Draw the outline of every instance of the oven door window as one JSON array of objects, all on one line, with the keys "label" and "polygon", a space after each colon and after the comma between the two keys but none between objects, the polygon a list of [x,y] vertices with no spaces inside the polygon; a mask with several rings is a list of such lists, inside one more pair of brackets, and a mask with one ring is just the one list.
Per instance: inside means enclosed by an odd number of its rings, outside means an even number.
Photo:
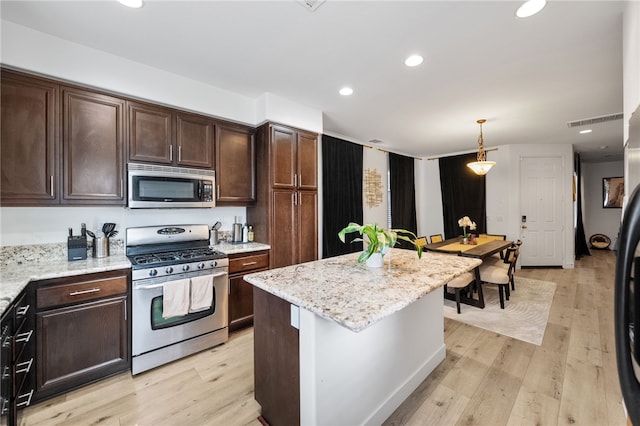
[{"label": "oven door window", "polygon": [[133,192],[132,200],[139,201],[162,201],[185,202],[200,201],[201,197],[201,181],[196,179],[159,177],[141,176],[133,176],[132,188]]},{"label": "oven door window", "polygon": [[163,310],[163,297],[161,296],[154,297],[151,302],[151,326],[152,330],[162,329],[176,326],[200,319],[208,316],[214,314],[216,305],[215,294],[214,295],[213,302],[211,308],[182,316],[170,317],[165,319],[162,314]]}]

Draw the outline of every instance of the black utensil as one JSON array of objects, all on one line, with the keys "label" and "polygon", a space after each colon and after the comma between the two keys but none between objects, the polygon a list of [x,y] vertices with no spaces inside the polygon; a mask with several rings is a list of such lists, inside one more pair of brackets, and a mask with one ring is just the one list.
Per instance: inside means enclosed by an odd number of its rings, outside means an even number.
[{"label": "black utensil", "polygon": [[118,235],[118,231],[116,230],[112,230],[114,231],[109,232],[107,236],[107,238],[110,238],[115,236]]},{"label": "black utensil", "polygon": [[102,230],[106,238],[107,236],[108,238],[108,234],[114,230],[116,226],[116,224],[114,223],[104,223]]},{"label": "black utensil", "polygon": [[92,231],[88,230],[86,231],[87,235],[88,235],[93,238],[95,238],[95,234]]}]

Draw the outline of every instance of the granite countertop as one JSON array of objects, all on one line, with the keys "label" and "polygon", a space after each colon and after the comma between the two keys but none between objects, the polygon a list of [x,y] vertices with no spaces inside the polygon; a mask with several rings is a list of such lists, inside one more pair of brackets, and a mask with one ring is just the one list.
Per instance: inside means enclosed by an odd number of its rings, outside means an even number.
[{"label": "granite countertop", "polygon": [[215,249],[225,254],[230,255],[235,254],[255,252],[256,251],[269,250],[270,246],[266,244],[256,242],[244,243],[230,243],[221,241],[219,244],[212,246]]},{"label": "granite countertop", "polygon": [[63,259],[47,261],[31,262],[27,263],[20,261],[14,263],[3,264],[0,268],[0,314],[2,314],[8,306],[31,281],[79,275],[113,270],[130,268],[131,264],[125,254],[116,254],[103,258],[93,258],[89,256],[86,260],[70,261]]},{"label": "granite countertop", "polygon": [[415,251],[396,249],[392,249],[385,257],[385,265],[381,268],[369,268],[363,263],[357,263],[357,253],[246,275],[244,279],[248,282],[291,303],[306,309],[320,316],[334,321],[352,331],[359,332],[378,321],[402,309],[423,296],[443,286],[455,277],[480,265],[482,260],[445,254],[425,252],[419,260]]},{"label": "granite countertop", "polygon": [[[113,270],[130,268],[131,264],[124,254],[124,243],[121,239],[112,242],[112,255],[102,258],[92,258],[89,250],[88,259],[68,262],[66,244],[60,243],[19,246],[6,246],[0,247],[0,253],[2,257],[0,265],[0,314],[2,314],[8,306],[31,281],[71,276]],[[234,244],[222,242],[214,247],[218,250],[226,254],[246,253],[270,249],[270,245],[254,242],[250,243]]]}]

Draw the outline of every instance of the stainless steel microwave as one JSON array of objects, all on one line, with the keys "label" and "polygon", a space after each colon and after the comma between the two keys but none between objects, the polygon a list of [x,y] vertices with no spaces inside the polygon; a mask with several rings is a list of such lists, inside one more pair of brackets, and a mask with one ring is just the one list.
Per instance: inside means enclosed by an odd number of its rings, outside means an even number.
[{"label": "stainless steel microwave", "polygon": [[215,201],[212,190],[215,186],[215,171],[198,169],[135,163],[128,163],[128,208],[210,208],[215,206]]}]

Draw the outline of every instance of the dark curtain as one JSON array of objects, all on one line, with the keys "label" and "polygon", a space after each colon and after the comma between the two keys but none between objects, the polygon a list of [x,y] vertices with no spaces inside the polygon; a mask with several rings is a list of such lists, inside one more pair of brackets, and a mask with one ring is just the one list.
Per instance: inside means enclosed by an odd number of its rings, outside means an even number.
[{"label": "dark curtain", "polygon": [[581,191],[582,193],[581,176],[581,168],[580,155],[575,152],[574,159],[574,170],[576,174],[575,190],[576,200],[576,214],[577,216],[575,234],[575,255],[576,259],[580,259],[583,255],[590,255],[590,251],[587,243],[584,229],[582,209],[582,198]]},{"label": "dark curtain", "polygon": [[346,244],[341,242],[338,237],[338,232],[351,222],[362,224],[363,218],[363,146],[333,137],[322,135],[323,192],[323,244],[322,257],[326,258],[363,250],[362,243],[350,243],[354,238],[359,237],[358,233],[346,234]]},{"label": "dark curtain", "polygon": [[[390,190],[391,206],[391,227],[395,229],[404,229],[417,234],[416,204],[415,191],[414,158],[392,153],[389,153]],[[411,249],[415,248],[410,243],[403,241],[398,241],[397,247]]]},{"label": "dark curtain", "polygon": [[463,234],[463,230],[458,224],[458,220],[464,216],[468,216],[477,226],[475,233],[486,233],[486,193],[485,176],[478,176],[465,165],[470,162],[476,161],[476,153],[471,153],[455,156],[439,158],[441,192],[442,196],[444,229],[445,238],[452,238]]}]

